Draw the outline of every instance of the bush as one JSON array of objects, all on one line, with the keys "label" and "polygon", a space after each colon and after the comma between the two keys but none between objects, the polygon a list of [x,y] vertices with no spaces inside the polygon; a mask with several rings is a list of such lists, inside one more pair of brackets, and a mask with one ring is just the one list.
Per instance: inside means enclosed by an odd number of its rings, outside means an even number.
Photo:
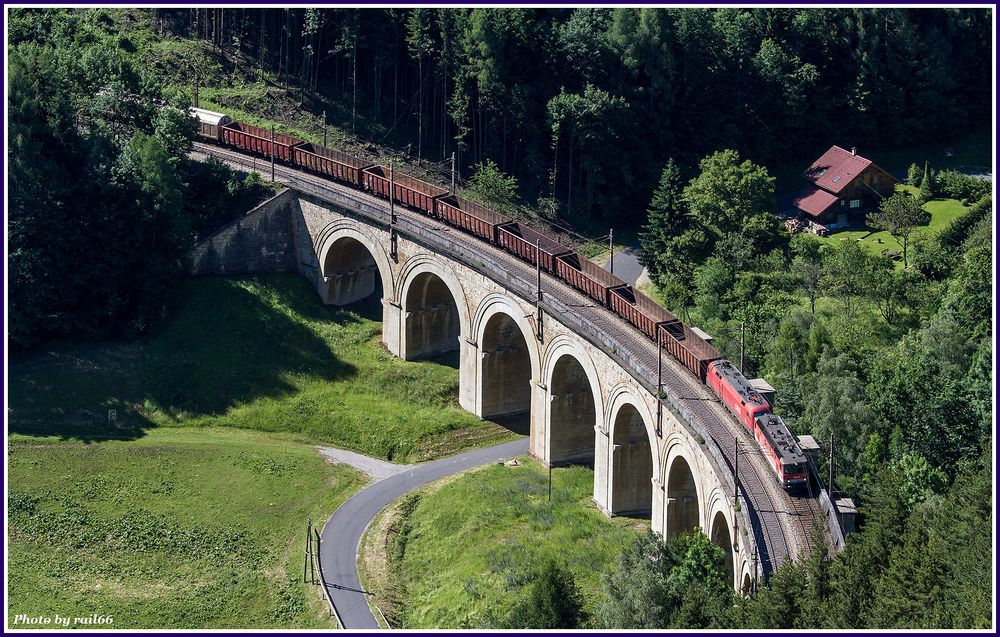
[{"label": "bush", "polygon": [[936,192],[941,196],[958,200],[964,200],[977,201],[991,192],[991,183],[953,170],[943,170],[936,174]]},{"label": "bush", "polygon": [[913,163],[909,166],[907,174],[907,183],[912,186],[919,188],[922,181],[922,170],[917,164]]},{"label": "bush", "polygon": [[937,240],[941,245],[950,248],[956,248],[961,245],[968,235],[973,227],[983,219],[989,217],[993,212],[992,200],[991,196],[984,196],[971,206],[966,213],[953,219],[938,235]]},{"label": "bush", "polygon": [[513,608],[507,622],[510,628],[521,629],[569,629],[579,627],[584,618],[582,611],[583,600],[571,573],[549,559],[543,565],[529,596]]}]

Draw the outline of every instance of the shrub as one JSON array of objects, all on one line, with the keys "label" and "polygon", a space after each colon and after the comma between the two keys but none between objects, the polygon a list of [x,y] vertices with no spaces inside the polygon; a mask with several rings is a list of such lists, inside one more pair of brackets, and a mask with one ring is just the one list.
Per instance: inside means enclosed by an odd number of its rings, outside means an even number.
[{"label": "shrub", "polygon": [[951,170],[943,170],[936,174],[936,191],[941,196],[959,200],[977,201],[991,191],[991,186],[989,182]]}]

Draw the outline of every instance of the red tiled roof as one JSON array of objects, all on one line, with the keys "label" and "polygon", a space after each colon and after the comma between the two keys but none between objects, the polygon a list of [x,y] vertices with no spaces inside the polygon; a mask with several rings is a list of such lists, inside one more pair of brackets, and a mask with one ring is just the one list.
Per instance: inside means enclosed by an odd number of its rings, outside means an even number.
[{"label": "red tiled roof", "polygon": [[869,159],[853,154],[849,151],[834,145],[801,175],[821,188],[833,193],[838,193],[873,162]]},{"label": "red tiled roof", "polygon": [[817,187],[813,186],[798,193],[792,201],[792,205],[807,214],[814,217],[818,217],[838,201],[838,197]]}]

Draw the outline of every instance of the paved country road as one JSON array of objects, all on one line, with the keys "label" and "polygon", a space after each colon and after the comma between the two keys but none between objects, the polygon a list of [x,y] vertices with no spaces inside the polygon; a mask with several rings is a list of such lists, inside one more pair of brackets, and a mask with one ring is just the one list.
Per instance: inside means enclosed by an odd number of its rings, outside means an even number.
[{"label": "paved country road", "polygon": [[[641,250],[639,246],[629,246],[620,251],[616,252],[614,256],[614,274],[627,283],[637,287],[644,285],[648,280],[648,274],[646,270],[640,262],[638,256]],[[598,264],[605,269],[610,269],[610,257],[606,257]]]},{"label": "paved country road", "polygon": [[345,629],[375,629],[380,628],[367,604],[361,587],[357,570],[357,555],[360,539],[365,529],[380,510],[405,493],[443,477],[471,468],[527,453],[529,442],[527,438],[518,440],[445,458],[417,466],[375,482],[353,496],[334,512],[322,531],[320,550],[320,568],[322,580],[328,596],[335,608]]}]

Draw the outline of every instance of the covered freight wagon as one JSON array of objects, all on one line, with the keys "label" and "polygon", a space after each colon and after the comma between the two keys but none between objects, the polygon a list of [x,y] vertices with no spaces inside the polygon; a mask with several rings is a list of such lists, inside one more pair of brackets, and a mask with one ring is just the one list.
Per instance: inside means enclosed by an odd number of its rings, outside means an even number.
[{"label": "covered freight wagon", "polygon": [[361,188],[364,186],[363,177],[363,170],[374,165],[373,162],[363,160],[320,145],[309,143],[304,143],[293,148],[294,163],[303,168]]},{"label": "covered freight wagon", "polygon": [[274,157],[288,163],[293,162],[292,148],[305,142],[298,138],[280,133],[274,133],[272,143],[272,131],[259,127],[239,122],[232,122],[222,127],[222,142],[248,152],[271,158],[273,153]]},{"label": "covered freight wagon", "polygon": [[449,195],[435,200],[437,216],[446,222],[467,231],[492,243],[497,243],[497,226],[512,222],[508,217],[457,195]]},{"label": "covered freight wagon", "polygon": [[[437,186],[395,171],[391,176],[395,191],[393,195],[394,200],[404,205],[423,211],[432,216],[435,210],[434,199],[447,194],[447,190]],[[388,168],[378,165],[369,167],[363,169],[364,188],[384,198],[390,198],[390,172]]]},{"label": "covered freight wagon", "polygon": [[188,112],[193,117],[198,121],[198,136],[216,141],[220,141],[221,128],[226,125],[232,122],[231,118],[227,115],[196,107],[191,107]]},{"label": "covered freight wagon", "polygon": [[497,227],[497,244],[534,265],[540,265],[541,269],[554,274],[556,257],[573,252],[569,248],[519,222],[511,222]]}]

